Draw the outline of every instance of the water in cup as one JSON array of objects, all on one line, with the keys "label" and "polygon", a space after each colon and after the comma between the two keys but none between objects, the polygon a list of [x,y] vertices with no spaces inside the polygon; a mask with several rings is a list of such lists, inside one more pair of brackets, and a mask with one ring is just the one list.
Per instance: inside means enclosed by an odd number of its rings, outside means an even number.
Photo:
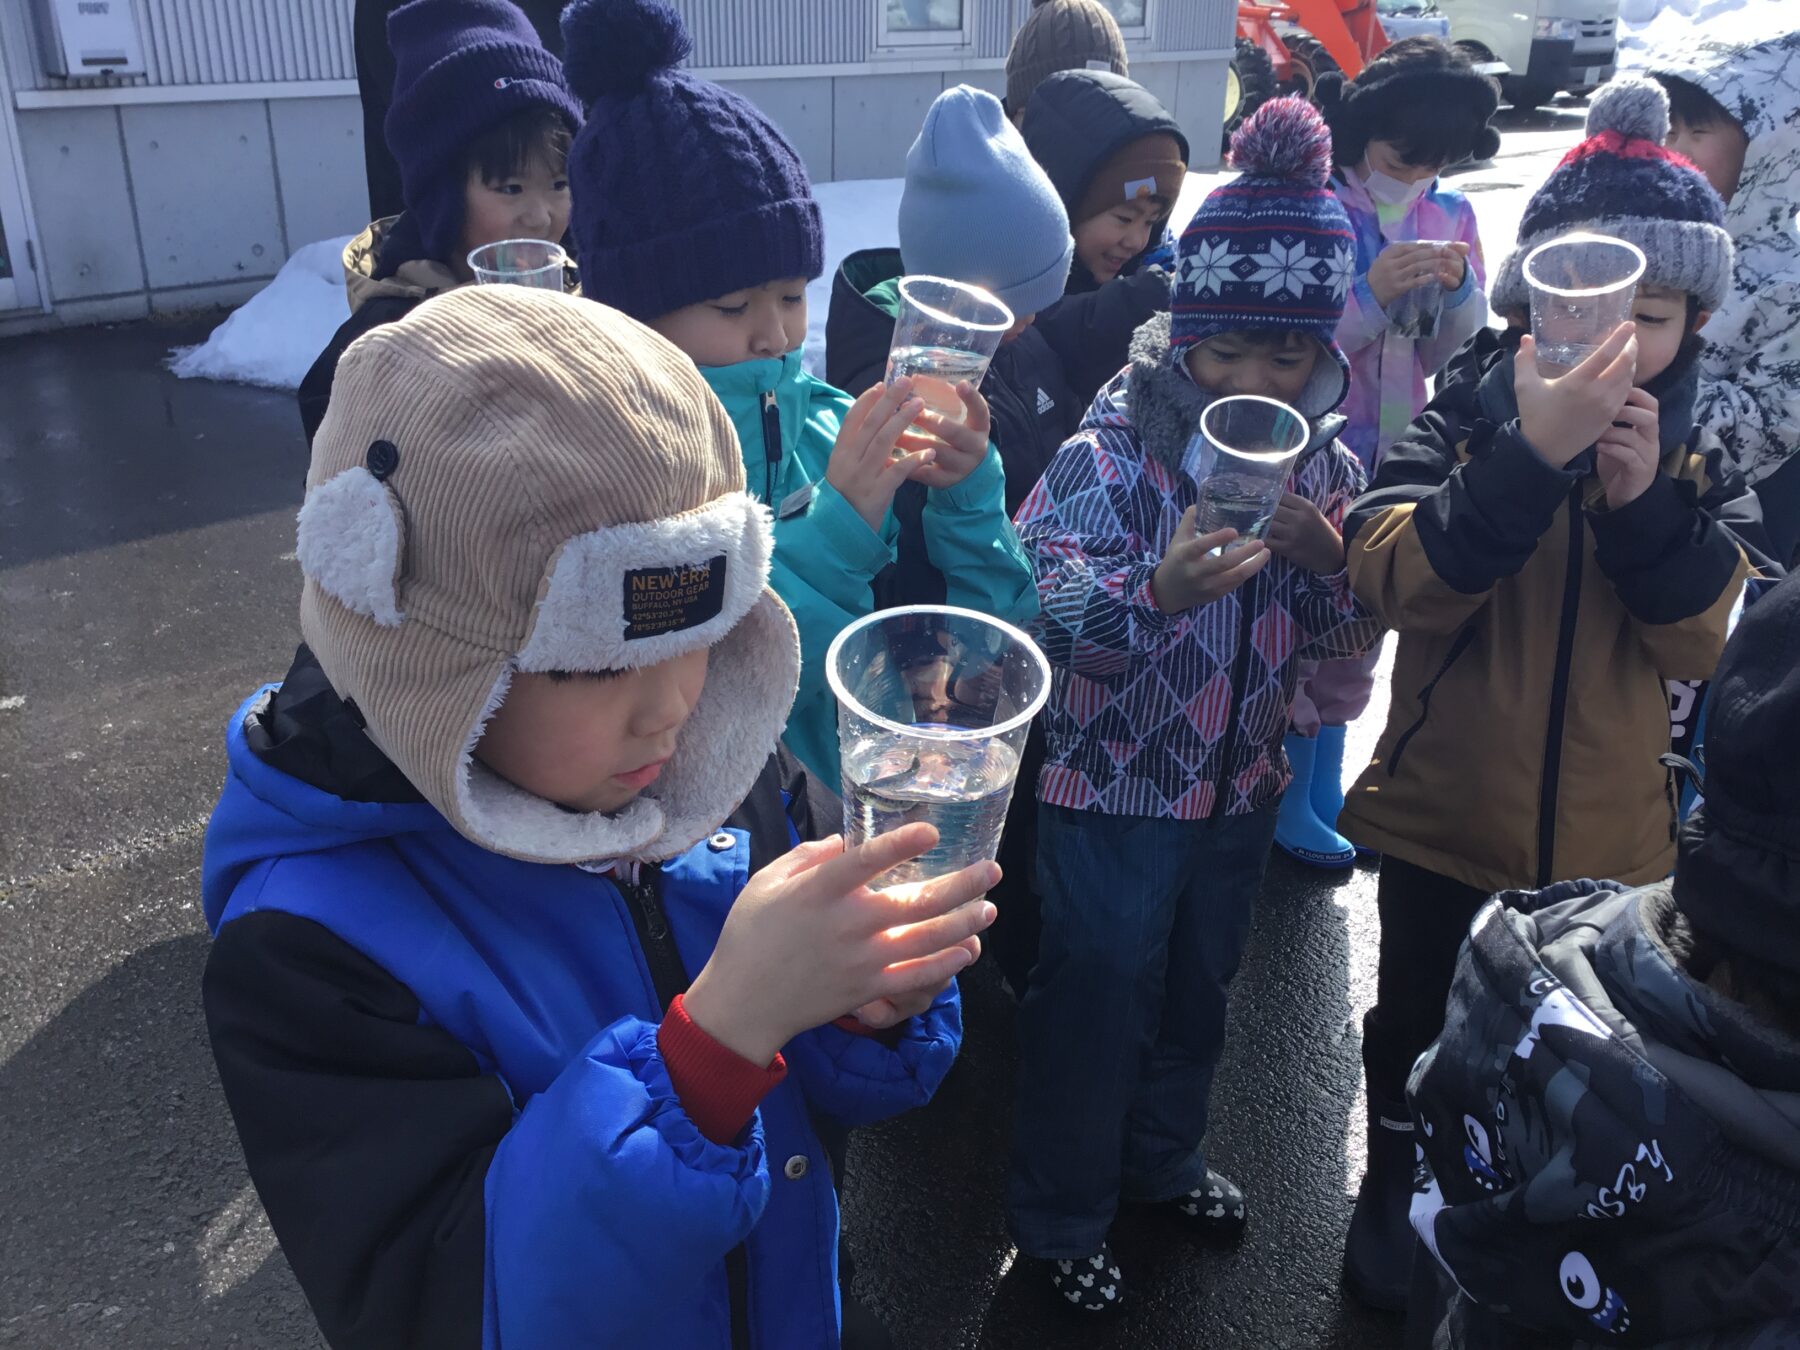
[{"label": "water in cup", "polygon": [[985,374],[989,359],[978,354],[943,346],[913,346],[890,351],[884,382],[891,384],[902,377],[913,376],[915,395],[924,401],[927,407],[959,423],[967,420],[967,407],[957,390],[957,385],[964,380],[978,386]]},{"label": "water in cup", "polygon": [[827,679],[838,703],[840,764],[847,844],[852,847],[909,822],[926,821],[937,827],[940,842],[925,855],[889,870],[876,884],[883,887],[912,886],[995,856],[1029,724],[1049,695],[1049,665],[1030,638],[1016,628],[976,612],[948,606],[913,606],[872,613],[841,631],[826,655]]},{"label": "water in cup", "polygon": [[1197,521],[1197,533],[1201,535],[1228,528],[1236,530],[1241,541],[1259,537],[1266,528],[1273,511],[1265,477],[1216,471],[1202,485]]},{"label": "water in cup", "polygon": [[1279,501],[1295,461],[1310,439],[1310,429],[1304,418],[1287,404],[1259,396],[1242,395],[1216,400],[1202,414],[1199,428],[1183,463],[1200,480],[1196,527],[1199,535],[1227,528],[1237,530],[1240,540],[1261,537]]},{"label": "water in cup", "polygon": [[1004,335],[1013,325],[1014,317],[1006,305],[984,289],[949,279],[922,275],[901,277],[897,289],[900,303],[886,373],[888,384],[905,375],[915,378],[915,392],[930,409],[958,422],[966,422],[967,408],[956,391],[956,383],[965,380],[978,387]]},{"label": "water in cup", "polygon": [[1576,232],[1536,246],[1525,258],[1522,271],[1530,291],[1531,321],[1539,371],[1549,377],[1566,373],[1600,347],[1611,333],[1630,318],[1638,282],[1646,266],[1645,256],[1637,246],[1614,237],[1586,232]]},{"label": "water in cup", "polygon": [[909,885],[946,875],[996,855],[1019,762],[1017,753],[1002,740],[975,742],[898,742],[888,735],[870,735],[851,745],[842,755],[842,787],[851,840],[866,840],[916,821],[931,823],[939,831],[939,843],[932,850],[889,871],[882,885]]}]

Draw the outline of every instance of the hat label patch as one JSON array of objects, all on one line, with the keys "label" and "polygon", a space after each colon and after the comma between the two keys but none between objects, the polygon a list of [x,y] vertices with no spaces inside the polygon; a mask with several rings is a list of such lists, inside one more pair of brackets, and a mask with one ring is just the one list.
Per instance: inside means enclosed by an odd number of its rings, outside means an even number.
[{"label": "hat label patch", "polygon": [[1129,181],[1124,184],[1123,192],[1126,201],[1132,201],[1140,197],[1149,196],[1154,196],[1157,190],[1157,183],[1155,177],[1148,177]]},{"label": "hat label patch", "polygon": [[633,641],[696,628],[721,614],[725,593],[727,555],[719,554],[706,561],[680,565],[626,570],[623,575],[624,639]]}]

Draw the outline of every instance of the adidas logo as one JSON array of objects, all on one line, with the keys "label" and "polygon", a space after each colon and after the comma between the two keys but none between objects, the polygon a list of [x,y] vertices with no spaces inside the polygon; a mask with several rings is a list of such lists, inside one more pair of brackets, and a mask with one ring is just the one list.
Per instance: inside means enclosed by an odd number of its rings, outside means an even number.
[{"label": "adidas logo", "polygon": [[1056,405],[1043,389],[1039,388],[1037,392],[1037,411],[1040,416],[1053,410]]}]

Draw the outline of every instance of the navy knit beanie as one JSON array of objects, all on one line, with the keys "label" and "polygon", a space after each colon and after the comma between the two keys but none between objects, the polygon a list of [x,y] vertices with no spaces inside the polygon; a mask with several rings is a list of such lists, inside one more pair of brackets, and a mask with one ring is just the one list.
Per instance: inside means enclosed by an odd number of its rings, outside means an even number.
[{"label": "navy knit beanie", "polygon": [[1717,309],[1730,289],[1735,249],[1724,225],[1725,204],[1701,172],[1684,158],[1662,146],[1669,127],[1668,99],[1661,86],[1649,79],[1629,78],[1611,82],[1594,95],[1586,124],[1587,138],[1570,151],[1529,201],[1521,221],[1517,246],[1496,271],[1489,298],[1496,313],[1529,310],[1529,288],[1523,276],[1523,259],[1538,245],[1577,230],[1597,232],[1632,242],[1645,253],[1647,265],[1641,284],[1681,290],[1695,296],[1704,310]]},{"label": "navy knit beanie", "polygon": [[564,57],[570,83],[587,105],[587,121],[570,151],[571,233],[583,266],[583,294],[647,322],[694,303],[782,278],[816,278],[824,269],[822,220],[802,160],[772,122],[746,98],[676,68],[692,47],[679,14],[656,0],[573,0],[563,14]]},{"label": "navy knit beanie", "polygon": [[459,169],[470,143],[520,110],[547,105],[566,118],[572,130],[581,126],[581,113],[564,80],[561,65],[543,46],[526,16],[507,0],[414,0],[394,10],[388,20],[388,38],[396,70],[392,102],[384,126],[386,140],[401,172],[403,198],[429,256],[448,262],[459,248],[463,221],[465,181]]},{"label": "navy knit beanie", "polygon": [[1304,99],[1284,96],[1260,107],[1233,135],[1229,162],[1242,173],[1207,196],[1180,238],[1172,297],[1171,346],[1179,350],[1228,332],[1251,330],[1293,330],[1316,338],[1337,362],[1342,385],[1333,407],[1348,389],[1348,363],[1334,339],[1356,268],[1355,240],[1345,210],[1327,185],[1331,167],[1331,135],[1317,111]]}]

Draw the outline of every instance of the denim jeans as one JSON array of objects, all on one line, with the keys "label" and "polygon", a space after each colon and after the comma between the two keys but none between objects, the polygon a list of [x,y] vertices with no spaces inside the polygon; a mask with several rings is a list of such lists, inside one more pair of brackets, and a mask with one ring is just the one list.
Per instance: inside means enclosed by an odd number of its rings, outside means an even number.
[{"label": "denim jeans", "polygon": [[1040,805],[1038,870],[1043,926],[1039,957],[1019,1016],[1020,1074],[1008,1201],[1009,1227],[1024,1254],[1069,1260],[1099,1251],[1121,1202],[1158,1202],[1198,1187],[1207,1172],[1202,1150],[1210,1088],[1224,1038],[1228,985],[1237,970],[1274,835],[1276,809],[1206,821],[1119,816]]}]

